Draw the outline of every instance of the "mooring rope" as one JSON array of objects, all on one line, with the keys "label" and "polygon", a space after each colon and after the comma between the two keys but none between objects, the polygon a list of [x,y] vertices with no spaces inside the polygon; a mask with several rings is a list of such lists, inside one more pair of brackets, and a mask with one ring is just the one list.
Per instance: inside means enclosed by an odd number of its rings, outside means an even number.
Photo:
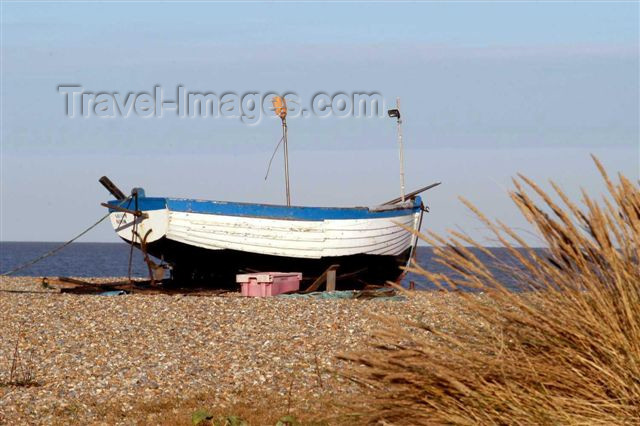
[{"label": "mooring rope", "polygon": [[[96,222],[87,228],[79,234],[70,240],[48,252],[14,269],[7,272],[1,273],[0,276],[7,276],[13,274],[26,268],[46,258],[51,256],[64,248],[73,242],[87,233],[94,228],[108,217],[111,213],[110,211]],[[128,197],[118,205],[122,205],[122,204],[131,197]]]}]

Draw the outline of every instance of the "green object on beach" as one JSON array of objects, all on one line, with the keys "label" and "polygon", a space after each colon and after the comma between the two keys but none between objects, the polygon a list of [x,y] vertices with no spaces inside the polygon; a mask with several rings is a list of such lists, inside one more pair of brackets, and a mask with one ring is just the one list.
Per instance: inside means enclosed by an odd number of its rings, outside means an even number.
[{"label": "green object on beach", "polygon": [[196,410],[192,415],[192,424],[195,426],[201,425],[206,422],[210,422],[215,426],[249,426],[249,423],[245,420],[238,416],[230,415],[232,416],[224,416],[214,419],[214,415],[205,410]]},{"label": "green object on beach", "polygon": [[290,415],[286,415],[277,421],[276,426],[299,426],[300,424],[296,418],[294,416]]},{"label": "green object on beach", "polygon": [[204,410],[196,410],[192,415],[192,423],[194,426],[198,426],[199,425],[203,422],[209,420],[213,418],[213,415]]},{"label": "green object on beach", "polygon": [[245,420],[240,417],[236,416],[225,416],[227,417],[222,417],[214,421],[214,425],[217,426],[249,426],[249,423]]},{"label": "green object on beach", "polygon": [[[329,300],[344,299],[366,299],[357,296],[363,292],[347,290],[345,291],[323,291],[307,293],[282,294],[275,297],[284,298],[294,298],[317,299]],[[380,295],[366,298],[367,300],[372,299],[390,301],[402,301],[407,300],[405,296],[394,294],[396,295],[390,296],[384,295],[382,290],[368,292],[372,294],[378,291],[381,293]]]}]

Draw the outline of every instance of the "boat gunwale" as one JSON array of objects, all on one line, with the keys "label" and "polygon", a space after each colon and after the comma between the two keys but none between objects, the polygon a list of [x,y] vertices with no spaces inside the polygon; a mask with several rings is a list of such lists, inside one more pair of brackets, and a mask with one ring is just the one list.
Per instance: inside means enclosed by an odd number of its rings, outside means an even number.
[{"label": "boat gunwale", "polygon": [[[272,204],[239,202],[232,202],[213,200],[205,200],[182,198],[156,197],[144,197],[138,199],[139,211],[149,211],[165,209],[171,212],[189,213],[226,216],[260,218],[276,220],[299,220],[308,221],[337,220],[351,220],[385,218],[396,217],[415,213],[419,210],[422,203],[421,199],[418,195],[412,200],[412,204],[397,205],[395,208],[391,205],[387,208],[375,211],[375,207],[327,207],[305,206],[288,206]],[[130,209],[135,200],[131,198],[125,206]],[[116,205],[119,201],[111,200],[109,204]],[[116,209],[109,209],[112,213]]]}]

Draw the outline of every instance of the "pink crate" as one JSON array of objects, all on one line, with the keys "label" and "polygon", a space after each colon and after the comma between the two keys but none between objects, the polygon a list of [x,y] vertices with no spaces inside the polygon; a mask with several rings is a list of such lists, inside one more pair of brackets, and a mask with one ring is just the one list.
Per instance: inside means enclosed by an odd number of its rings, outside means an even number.
[{"label": "pink crate", "polygon": [[265,297],[274,296],[278,294],[289,292],[298,291],[300,282],[302,278],[302,273],[265,272],[253,274],[240,274],[236,275],[236,282],[240,283],[242,295],[250,297]]}]

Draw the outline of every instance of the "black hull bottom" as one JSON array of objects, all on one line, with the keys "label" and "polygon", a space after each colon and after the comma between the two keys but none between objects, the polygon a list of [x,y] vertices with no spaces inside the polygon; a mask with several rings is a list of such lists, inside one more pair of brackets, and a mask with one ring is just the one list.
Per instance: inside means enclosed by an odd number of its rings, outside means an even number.
[{"label": "black hull bottom", "polygon": [[262,271],[303,272],[303,287],[307,286],[323,273],[328,267],[335,264],[340,265],[337,271],[337,289],[360,289],[366,285],[379,285],[398,280],[403,271],[399,269],[407,263],[411,251],[409,247],[401,254],[396,256],[382,255],[356,255],[324,258],[320,259],[307,259],[266,255],[230,250],[209,250],[163,238],[155,242],[146,244],[148,253],[172,265],[172,277],[178,284],[195,283],[211,285],[223,288],[236,288],[235,275],[239,273]]}]

